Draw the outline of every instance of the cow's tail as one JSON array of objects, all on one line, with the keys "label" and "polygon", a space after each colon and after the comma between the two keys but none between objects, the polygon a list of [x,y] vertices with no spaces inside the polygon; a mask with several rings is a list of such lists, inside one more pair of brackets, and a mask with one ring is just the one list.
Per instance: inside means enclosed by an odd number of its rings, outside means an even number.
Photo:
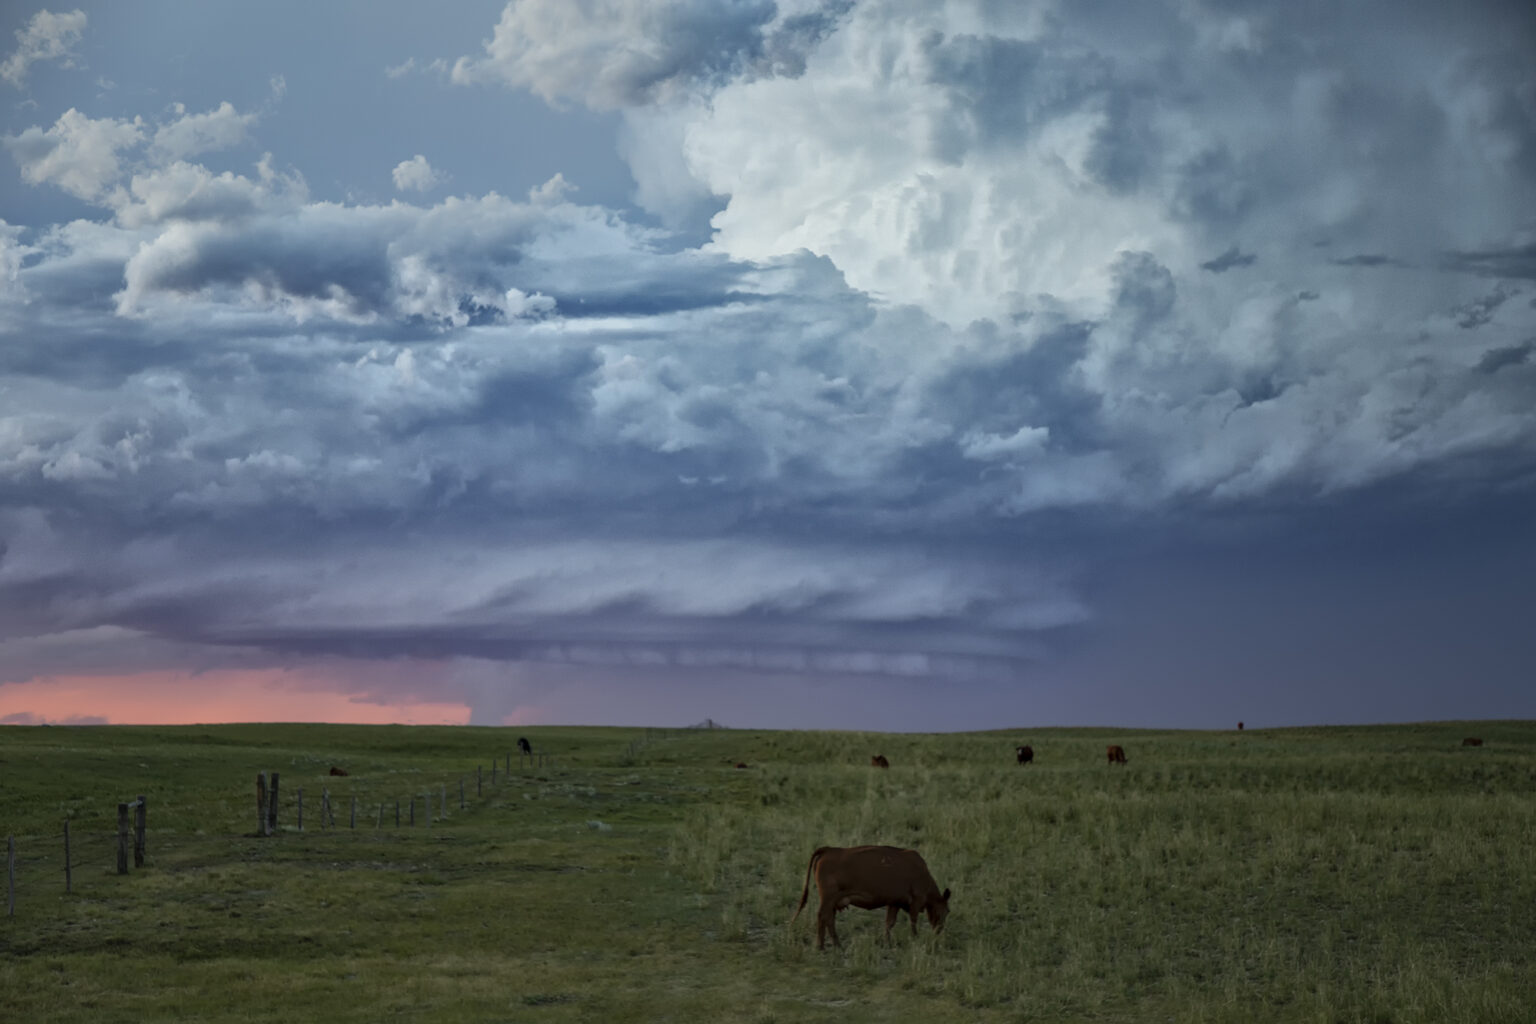
[{"label": "cow's tail", "polygon": [[814,867],[816,863],[830,847],[821,847],[812,852],[809,860],[801,897],[795,913],[790,920],[792,925],[806,904],[808,898],[809,884]]}]

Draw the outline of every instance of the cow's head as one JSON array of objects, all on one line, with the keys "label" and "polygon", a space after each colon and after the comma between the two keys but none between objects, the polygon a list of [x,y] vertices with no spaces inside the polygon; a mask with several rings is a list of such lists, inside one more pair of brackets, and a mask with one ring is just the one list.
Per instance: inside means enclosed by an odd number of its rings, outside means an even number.
[{"label": "cow's head", "polygon": [[947,888],[935,899],[930,899],[926,908],[926,914],[935,933],[942,932],[949,910],[951,889]]}]

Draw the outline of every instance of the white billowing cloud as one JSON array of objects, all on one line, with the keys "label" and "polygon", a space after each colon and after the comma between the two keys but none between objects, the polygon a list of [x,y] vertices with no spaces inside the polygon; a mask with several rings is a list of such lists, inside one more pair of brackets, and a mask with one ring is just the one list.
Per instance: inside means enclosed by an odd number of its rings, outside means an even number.
[{"label": "white billowing cloud", "polygon": [[967,458],[979,460],[1006,459],[1030,454],[1042,450],[1049,438],[1049,429],[1044,427],[1034,427],[1026,425],[1009,435],[994,434],[977,431],[968,432],[959,441],[961,453]]},{"label": "white billowing cloud", "polygon": [[166,211],[177,205],[190,209],[198,204],[170,200],[170,193],[199,194],[198,200],[219,205],[212,195],[269,186],[280,180],[288,188],[302,179],[275,174],[265,157],[260,167],[261,185],[227,174],[216,176],[185,158],[246,142],[257,115],[240,113],[227,101],[207,113],[191,114],[179,103],[171,107],[174,119],[153,127],[137,116],[131,121],[108,118],[93,119],[71,107],[48,130],[35,126],[1,140],[29,184],[51,184],[80,198],[115,210],[128,224],[171,215]]},{"label": "white billowing cloud", "polygon": [[629,166],[636,185],[634,202],[674,228],[702,221],[716,209],[715,197],[689,166],[685,144],[689,127],[699,115],[686,102],[663,106],[634,108],[625,112],[618,140],[618,152]]},{"label": "white billowing cloud", "polygon": [[572,98],[599,110],[670,99],[689,90],[698,79],[727,74],[758,58],[763,49],[763,30],[778,13],[771,0],[658,0],[523,0],[507,4],[481,59],[460,58],[453,67],[454,82],[498,81],[530,90],[551,101]]},{"label": "white billowing cloud", "polygon": [[217,108],[201,114],[187,114],[183,104],[178,103],[173,106],[177,119],[157,129],[150,144],[150,156],[161,162],[180,160],[205,152],[229,148],[248,140],[249,127],[257,120],[257,114],[241,114],[227,101],[223,101]]},{"label": "white billowing cloud", "polygon": [[177,220],[206,222],[235,220],[261,211],[296,210],[308,197],[302,177],[277,173],[271,167],[269,157],[257,164],[257,176],[252,178],[230,172],[215,174],[202,165],[178,161],[167,166],[134,174],[126,188],[112,196],[117,222],[127,227],[139,227]]},{"label": "white billowing cloud", "polygon": [[560,203],[566,201],[567,197],[580,190],[577,186],[567,181],[562,173],[558,172],[543,183],[530,189],[528,194],[530,202],[536,205],[548,205]]},{"label": "white billowing cloud", "polygon": [[412,159],[398,163],[392,172],[392,178],[396,189],[400,191],[429,191],[443,182],[444,176],[433,168],[423,154],[416,154]]},{"label": "white billowing cloud", "polygon": [[[1102,315],[1113,292],[1113,265],[1121,251],[1150,252],[1181,280],[1241,239],[1264,239],[1264,274],[1294,292],[1316,287],[1317,266],[1330,257],[1389,252],[1404,261],[1434,258],[1434,251],[1504,243],[1511,220],[1536,203],[1536,128],[1529,63],[1508,59],[1520,16],[1489,6],[1424,22],[1398,22],[1384,5],[1381,19],[1410,61],[1380,62],[1377,30],[1330,30],[1325,46],[1312,15],[1292,8],[1234,16],[1197,4],[1154,5],[1132,18],[1072,6],[863,0],[808,40],[800,73],[702,80],[707,95],[638,108],[627,114],[623,150],[637,181],[637,200],[672,221],[718,195],[726,206],[714,216],[715,244],[734,258],[761,260],[802,248],[830,257],[853,285],[890,302],[914,302],[951,325],[1053,310],[1078,318]],[[1437,153],[1433,160],[1411,158],[1426,145]]]},{"label": "white billowing cloud", "polygon": [[24,180],[30,184],[52,184],[82,199],[93,201],[103,198],[121,176],[120,152],[141,144],[144,137],[143,120],[91,119],[72,107],[59,117],[54,126],[46,130],[34,126],[15,136],[5,137],[4,144],[19,167]]},{"label": "white billowing cloud", "polygon": [[87,25],[87,15],[79,9],[59,15],[46,10],[37,11],[25,27],[15,32],[18,43],[17,49],[0,62],[0,77],[16,88],[22,87],[31,64],[47,60],[63,60],[66,66],[71,66],[74,56],[72,48],[80,39]]}]

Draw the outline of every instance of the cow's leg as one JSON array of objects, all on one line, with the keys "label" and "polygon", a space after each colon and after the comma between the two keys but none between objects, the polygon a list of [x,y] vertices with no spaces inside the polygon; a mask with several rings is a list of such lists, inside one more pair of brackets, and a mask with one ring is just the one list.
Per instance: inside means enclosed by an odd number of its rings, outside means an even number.
[{"label": "cow's leg", "polygon": [[892,904],[887,906],[885,918],[885,929],[884,936],[887,943],[891,942],[891,931],[899,915],[900,909],[898,905]]},{"label": "cow's leg", "polygon": [[918,935],[918,911],[915,906],[909,906],[908,911],[910,919],[911,931],[914,938]]},{"label": "cow's leg", "polygon": [[834,945],[840,947],[840,941],[835,928],[836,905],[830,901],[823,901],[818,908],[818,949],[824,949],[824,936],[829,933]]}]

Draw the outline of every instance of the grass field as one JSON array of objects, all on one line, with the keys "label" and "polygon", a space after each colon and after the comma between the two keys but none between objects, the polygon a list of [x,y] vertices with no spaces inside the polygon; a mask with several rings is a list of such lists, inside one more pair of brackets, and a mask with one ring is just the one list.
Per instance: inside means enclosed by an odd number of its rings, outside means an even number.
[{"label": "grass field", "polygon": [[[957,736],[677,730],[630,753],[642,729],[242,725],[175,728],[0,728],[0,836],[14,835],[18,852],[16,916],[0,918],[0,1021],[840,1021],[1536,1021],[1536,722],[1495,722],[1217,732],[1054,729]],[[839,920],[843,949],[814,950],[814,903],[790,926],[812,848],[863,843],[915,846],[954,896],[945,934],[911,937],[904,919],[886,946],[881,912],[846,911]],[[114,870],[116,803],[142,793],[149,799],[148,863],[122,878]],[[282,773],[282,832],[255,836],[255,773]],[[448,787],[448,818],[394,827],[393,801]],[[554,767],[520,769],[513,744],[518,732],[558,759]],[[61,831],[71,819],[75,891],[65,895]],[[319,828],[320,789],[329,787],[339,828]],[[512,752],[513,773],[490,785],[490,759]],[[1130,764],[1106,765],[1105,743],[1124,744]],[[1014,743],[1031,742],[1037,763],[1014,765]],[[295,830],[292,800],[305,788],[305,831]],[[877,751],[892,761],[888,772],[867,766]],[[484,766],[485,794],[475,797],[475,766]],[[357,829],[348,828],[352,796],[361,806]]]}]

